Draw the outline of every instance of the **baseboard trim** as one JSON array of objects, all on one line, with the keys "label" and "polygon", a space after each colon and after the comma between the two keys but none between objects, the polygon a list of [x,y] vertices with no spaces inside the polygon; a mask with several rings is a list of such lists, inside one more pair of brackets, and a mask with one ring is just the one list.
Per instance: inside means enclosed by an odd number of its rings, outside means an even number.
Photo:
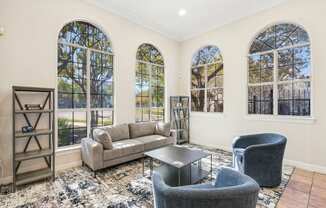
[{"label": "baseboard trim", "polygon": [[226,151],[231,152],[232,152],[232,149],[229,147],[218,146],[218,147],[215,145],[205,145],[195,142],[197,141],[193,142],[195,141],[190,141],[190,145],[191,144],[197,145],[209,148],[215,148]]},{"label": "baseboard trim", "polygon": [[324,166],[317,165],[313,164],[303,163],[305,162],[296,161],[292,160],[284,159],[284,163],[291,166],[295,166],[295,167],[309,171],[315,172],[322,173],[326,174],[326,167]]},{"label": "baseboard trim", "polygon": [[[76,161],[61,165],[57,165],[56,168],[56,172],[71,168],[78,167],[80,167],[82,165],[82,161],[80,160],[78,161]],[[13,179],[13,177],[12,176],[8,176],[6,177],[0,178],[0,185],[6,185],[12,183]],[[24,171],[27,171],[23,169],[21,169]]]},{"label": "baseboard trim", "polygon": [[6,177],[0,178],[0,185],[6,185],[12,183],[13,179],[13,177],[12,176],[8,176]]},{"label": "baseboard trim", "polygon": [[82,165],[82,161],[80,160],[76,161],[74,161],[66,164],[58,165],[57,164],[56,171],[59,171],[67,169],[76,167],[80,167]]}]

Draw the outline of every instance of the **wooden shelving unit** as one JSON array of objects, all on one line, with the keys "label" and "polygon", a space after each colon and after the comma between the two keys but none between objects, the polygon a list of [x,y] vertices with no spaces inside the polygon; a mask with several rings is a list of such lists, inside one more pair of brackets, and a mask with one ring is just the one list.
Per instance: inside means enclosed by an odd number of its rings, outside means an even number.
[{"label": "wooden shelving unit", "polygon": [[22,114],[37,113],[49,113],[54,111],[52,110],[17,110],[16,113],[18,114]]},{"label": "wooden shelving unit", "polygon": [[[54,137],[55,128],[54,124],[55,118],[55,92],[53,88],[41,88],[31,87],[13,86],[12,89],[13,113],[13,143],[12,147],[13,151],[13,190],[15,191],[17,186],[48,178],[55,179],[55,144]],[[22,97],[27,94],[31,94],[32,93],[34,97],[39,95],[41,100],[44,96],[45,97],[40,109],[31,110],[25,109],[22,101]],[[47,168],[40,168],[40,169],[27,172],[19,173],[19,169],[22,163],[26,161],[33,160],[43,158]],[[19,125],[18,119],[22,119],[26,125],[32,127],[32,132],[23,132],[16,129],[22,129]],[[42,129],[38,128],[42,115],[47,115],[48,122],[46,123],[47,129]],[[23,140],[19,143],[26,142],[22,152],[17,152],[17,140]],[[36,142],[38,149],[30,149],[32,139]],[[42,140],[47,138],[46,147],[42,146],[40,140]]]},{"label": "wooden shelving unit", "polygon": [[26,173],[18,174],[16,178],[16,186],[22,185],[35,181],[41,180],[45,178],[53,177],[53,174],[51,169],[49,168],[46,168],[42,169],[28,172]]}]

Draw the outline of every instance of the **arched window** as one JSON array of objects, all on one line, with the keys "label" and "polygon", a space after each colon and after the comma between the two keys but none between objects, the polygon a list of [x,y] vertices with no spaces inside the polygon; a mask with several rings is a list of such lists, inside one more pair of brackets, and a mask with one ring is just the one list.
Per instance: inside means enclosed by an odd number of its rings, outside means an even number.
[{"label": "arched window", "polygon": [[223,60],[219,49],[215,46],[208,46],[201,49],[195,53],[192,59],[191,76],[191,110],[199,112],[223,112],[223,74],[224,76]]},{"label": "arched window", "polygon": [[113,56],[110,39],[99,29],[91,24],[81,21],[77,21],[66,24],[59,33],[58,46],[57,90],[58,94],[57,102],[58,108],[58,147],[80,143],[82,137],[86,137],[89,133],[92,127],[107,125],[112,125],[113,121]]},{"label": "arched window", "polygon": [[311,63],[310,42],[308,34],[303,28],[293,24],[277,24],[266,29],[257,35],[250,48],[248,59],[249,59],[248,80],[248,114],[292,115],[297,116],[310,116],[311,112]]},{"label": "arched window", "polygon": [[164,90],[165,86],[164,75],[164,62],[163,58],[161,54],[153,45],[149,44],[142,44],[138,49],[136,57],[137,61],[136,72],[136,122],[151,121],[163,121],[164,119],[165,94]]}]

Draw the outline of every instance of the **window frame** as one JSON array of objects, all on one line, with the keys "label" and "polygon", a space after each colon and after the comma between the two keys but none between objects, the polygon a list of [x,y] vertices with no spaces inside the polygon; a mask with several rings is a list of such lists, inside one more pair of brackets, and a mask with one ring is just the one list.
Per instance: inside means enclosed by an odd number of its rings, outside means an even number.
[{"label": "window frame", "polygon": [[[148,122],[142,118],[144,114],[142,112],[142,117],[141,121],[137,121],[137,110],[145,110],[143,109],[149,110],[149,122],[153,121],[157,122],[158,121],[165,121],[166,117],[165,115],[166,111],[166,107],[165,100],[166,96],[165,85],[166,84],[165,79],[165,65],[156,64],[148,61],[145,61],[136,59],[136,65],[135,80],[137,79],[137,70],[138,64],[144,64],[146,67],[149,73],[148,75],[149,77],[149,97],[148,95],[149,101],[149,107],[137,107],[137,97],[139,97],[135,92],[136,106],[135,104],[136,110],[135,117],[135,122],[139,122],[137,123],[144,122]],[[159,67],[163,69],[164,86],[162,87],[164,92],[163,101],[163,106],[161,107],[153,107],[152,102],[152,93],[151,93],[153,88],[152,87],[152,70],[153,66]],[[151,112],[152,114],[152,109],[163,109],[163,116],[162,120],[154,120],[150,119],[152,118]],[[135,88],[137,87],[137,83],[135,82]],[[158,50],[157,48],[153,46],[156,50]],[[138,48],[137,53],[139,49],[140,48]],[[161,55],[163,58],[162,54]],[[144,96],[139,96],[142,97]]]},{"label": "window frame", "polygon": [[[290,24],[295,26],[305,31],[309,35],[307,30],[303,27],[295,23],[283,22],[279,22],[274,24],[271,24],[258,31],[250,43],[247,51],[246,58],[247,65],[246,72],[246,86],[245,101],[246,99],[245,117],[250,120],[260,120],[262,119],[266,121],[286,122],[303,123],[314,123],[316,119],[315,120],[314,113],[314,75],[313,58],[312,41],[310,35],[309,38],[309,42],[296,44],[289,46],[282,47],[261,52],[257,52],[250,54],[250,50],[252,46],[258,35],[265,31],[269,28],[276,25],[285,24]],[[293,83],[310,83],[310,115],[305,116],[295,115],[282,115],[278,114],[278,106],[279,94],[278,85],[283,84],[291,84]],[[306,79],[297,79],[281,81],[278,80],[279,76],[278,56],[278,52],[283,50],[299,48],[301,47],[309,47],[310,51],[310,58],[309,62],[310,66],[310,78]],[[273,114],[252,114],[249,113],[249,86],[266,86],[271,84],[273,88]],[[273,82],[257,83],[249,83],[249,78],[250,66],[249,57],[257,55],[263,55],[266,54],[273,54]]]},{"label": "window frame", "polygon": [[[225,74],[225,70],[224,59],[221,51],[220,48],[215,45],[205,45],[194,52],[191,58],[190,76],[189,87],[189,98],[190,104],[189,102],[190,108],[190,113],[197,114],[213,115],[215,114],[222,115],[224,114],[225,106],[225,89],[224,84],[225,80],[224,78]],[[221,58],[223,67],[223,71],[222,78],[223,82],[222,87],[210,87],[212,88],[207,87],[208,85],[208,67],[213,65],[220,64],[220,62],[216,61],[209,63],[194,65],[193,64],[193,60],[194,58],[199,52],[208,47],[214,47],[218,49],[219,55]],[[208,96],[207,95],[209,90],[213,90],[216,89],[222,89],[223,91],[223,96],[221,100],[223,101],[223,110],[220,112],[213,112],[207,111],[207,100]],[[192,70],[196,68],[201,68],[199,67],[204,67],[205,84],[205,88],[193,88],[192,85]],[[201,91],[203,90],[204,92],[204,110],[202,111],[193,111],[192,108],[192,92],[195,91]]]},{"label": "window frame", "polygon": [[[218,76],[222,76],[223,82],[223,86],[221,87],[208,87],[208,69],[211,65],[212,66],[219,64],[219,62],[211,62],[213,63],[201,64],[195,66],[191,66],[191,70],[190,91],[190,105],[192,105],[191,102],[191,95],[193,91],[204,91],[204,111],[193,111],[191,107],[191,112],[196,113],[220,113],[218,114],[224,113],[224,65],[223,68],[223,74]],[[213,112],[207,111],[208,103],[207,104],[208,95],[208,91],[211,90],[219,90],[217,89],[222,89],[223,91],[223,100],[222,98],[223,104],[223,111],[219,112]],[[205,83],[205,87],[203,88],[192,88],[192,70],[201,67],[205,68],[204,69]],[[224,64],[223,62],[222,64]]]},{"label": "window frame", "polygon": [[[68,42],[57,39],[57,52],[60,45],[67,46],[71,47],[80,48],[86,51],[86,77],[85,75],[86,83],[86,107],[84,108],[69,108],[59,108],[58,103],[59,99],[58,84],[58,54],[57,56],[56,79],[56,104],[57,108],[56,113],[56,143],[55,145],[57,150],[60,151],[67,149],[73,149],[80,146],[82,144],[75,144],[62,146],[58,146],[59,136],[58,115],[62,112],[69,112],[73,113],[78,112],[86,112],[86,136],[90,135],[92,128],[93,128],[91,122],[91,115],[92,111],[101,111],[103,112],[108,111],[112,112],[112,125],[114,125],[115,118],[114,114],[115,114],[115,73],[115,56],[113,52],[103,51],[96,49],[87,47],[73,43]],[[91,105],[91,52],[95,52],[112,56],[112,108],[92,108]],[[92,25],[102,31],[106,35],[104,31],[91,23],[85,22]],[[73,23],[74,21],[65,25]]]}]

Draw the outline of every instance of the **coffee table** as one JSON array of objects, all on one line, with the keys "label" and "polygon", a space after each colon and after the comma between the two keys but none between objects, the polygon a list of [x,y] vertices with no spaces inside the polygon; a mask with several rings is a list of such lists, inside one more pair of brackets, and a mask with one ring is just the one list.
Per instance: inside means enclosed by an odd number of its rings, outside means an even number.
[{"label": "coffee table", "polygon": [[[163,164],[156,168],[155,167],[155,171],[158,171],[164,179],[166,183],[172,186],[190,185],[191,184],[197,183],[210,175],[212,179],[212,154],[207,153],[199,150],[193,150],[182,147],[176,146],[169,146],[150,151],[143,154],[150,158],[150,176],[152,176],[153,166],[153,160],[157,160]],[[206,157],[210,157],[210,171],[202,169],[201,160]],[[145,167],[145,159],[143,159],[143,175],[145,175],[144,171]]]}]

